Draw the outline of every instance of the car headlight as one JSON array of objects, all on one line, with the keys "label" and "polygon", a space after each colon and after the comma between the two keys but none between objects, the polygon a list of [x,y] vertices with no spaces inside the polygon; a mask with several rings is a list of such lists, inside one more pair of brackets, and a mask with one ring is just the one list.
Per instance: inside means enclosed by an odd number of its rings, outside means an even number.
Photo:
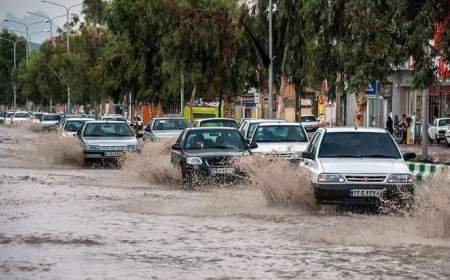
[{"label": "car headlight", "polygon": [[389,176],[387,182],[390,183],[412,183],[412,178],[411,174],[393,174]]},{"label": "car headlight", "polygon": [[198,157],[190,157],[186,158],[186,163],[190,165],[201,165],[202,163],[202,159]]},{"label": "car headlight", "polygon": [[346,182],[345,181],[345,179],[343,175],[339,174],[325,173],[321,173],[318,177],[318,182],[338,183]]},{"label": "car headlight", "polygon": [[98,150],[99,148],[99,146],[97,145],[88,145],[87,148],[88,146],[88,150]]}]

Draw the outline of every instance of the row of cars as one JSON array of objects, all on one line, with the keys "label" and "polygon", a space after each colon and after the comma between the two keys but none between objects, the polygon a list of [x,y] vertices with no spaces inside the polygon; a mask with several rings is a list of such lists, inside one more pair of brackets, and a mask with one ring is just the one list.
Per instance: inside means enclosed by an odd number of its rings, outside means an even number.
[{"label": "row of cars", "polygon": [[[279,159],[289,161],[293,167],[302,166],[308,170],[318,203],[347,204],[373,204],[379,202],[381,198],[392,200],[405,204],[405,198],[410,199],[414,193],[413,180],[405,161],[415,158],[415,154],[409,153],[402,154],[391,135],[385,129],[373,128],[357,128],[352,127],[318,128],[310,139],[304,125],[300,123],[291,123],[281,120],[245,119],[239,125],[233,119],[215,118],[196,120],[192,126],[184,119],[175,117],[155,118],[142,130],[136,134],[123,119],[110,119],[98,120],[76,116],[65,116],[60,119],[59,125],[62,136],[76,136],[83,148],[86,161],[121,158],[126,152],[140,152],[140,145],[138,139],[142,137],[145,141],[160,141],[165,139],[173,141],[170,153],[171,163],[180,170],[185,184],[201,184],[206,181],[216,180],[240,180],[246,177],[246,173],[236,163],[236,158],[256,156]],[[287,172],[296,172],[294,168]]]}]

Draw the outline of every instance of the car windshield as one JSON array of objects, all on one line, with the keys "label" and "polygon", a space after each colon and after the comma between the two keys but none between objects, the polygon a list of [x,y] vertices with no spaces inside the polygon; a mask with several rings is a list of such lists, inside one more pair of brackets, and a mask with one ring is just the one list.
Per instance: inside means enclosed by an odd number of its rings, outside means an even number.
[{"label": "car windshield", "polygon": [[206,130],[193,130],[187,133],[186,139],[185,150],[206,149],[223,149],[238,150],[242,150],[246,149],[246,145],[242,137],[238,131],[225,129],[210,129]]},{"label": "car windshield", "polygon": [[301,122],[315,122],[316,120],[317,119],[313,116],[303,116],[300,118]]},{"label": "car windshield", "polygon": [[201,127],[229,127],[236,128],[238,127],[236,121],[232,120],[227,120],[219,119],[217,120],[205,120],[201,121],[200,126]]},{"label": "car windshield", "polygon": [[54,114],[50,115],[43,115],[43,120],[46,121],[59,121],[60,117],[60,115]]},{"label": "car windshield", "polygon": [[86,137],[129,137],[134,136],[132,131],[129,126],[125,123],[88,123],[85,127],[83,136]]},{"label": "car windshield", "polygon": [[307,142],[307,138],[305,132],[301,126],[273,125],[275,126],[259,126],[256,130],[253,136],[253,142]]},{"label": "car windshield", "polygon": [[183,119],[156,119],[153,125],[153,130],[182,130],[188,127],[188,123]]},{"label": "car windshield", "polygon": [[69,120],[65,122],[64,130],[70,132],[74,132],[78,131],[78,130],[84,123],[84,121],[80,120]]},{"label": "car windshield", "polygon": [[28,118],[30,117],[29,113],[15,113],[14,116],[14,118]]},{"label": "car windshield", "polygon": [[114,121],[125,121],[125,118],[121,116],[105,116],[101,119],[105,120]]},{"label": "car windshield", "polygon": [[397,147],[388,133],[366,132],[329,132],[325,134],[320,146],[318,157],[325,158],[353,157],[358,158],[392,158],[397,159],[401,157]]},{"label": "car windshield", "polygon": [[443,120],[439,120],[439,124],[437,125],[441,126],[445,126],[450,125],[450,119],[441,119]]},{"label": "car windshield", "polygon": [[10,118],[14,116],[14,113],[7,113],[6,116],[6,118]]}]

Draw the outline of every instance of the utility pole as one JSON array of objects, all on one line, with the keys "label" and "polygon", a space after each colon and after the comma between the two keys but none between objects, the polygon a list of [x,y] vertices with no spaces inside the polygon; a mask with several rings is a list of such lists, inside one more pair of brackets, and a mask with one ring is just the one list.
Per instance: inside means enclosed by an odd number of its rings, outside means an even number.
[{"label": "utility pole", "polygon": [[[82,4],[83,3],[73,5],[68,7],[55,2],[43,0],[40,1],[43,3],[45,3],[57,6],[65,9],[66,11],[66,40],[67,54],[70,54],[70,33],[69,18],[70,10],[75,7],[81,6]],[[68,81],[67,86],[67,113],[70,113],[70,84]]]},{"label": "utility pole", "polygon": [[180,117],[183,117],[184,103],[184,76],[185,75],[181,74],[181,86],[180,95],[181,93],[180,100]]},{"label": "utility pole", "polygon": [[272,0],[269,0],[269,56],[270,60],[269,71],[269,85],[268,90],[269,88],[268,97],[268,118],[271,119],[273,118],[273,110],[272,105],[273,101],[273,48],[272,27],[272,9],[273,7]]},{"label": "utility pole", "polygon": [[428,88],[422,90],[421,101],[421,115],[422,113],[421,120],[421,135],[422,155],[423,159],[427,160],[428,158],[428,109],[429,105]]}]

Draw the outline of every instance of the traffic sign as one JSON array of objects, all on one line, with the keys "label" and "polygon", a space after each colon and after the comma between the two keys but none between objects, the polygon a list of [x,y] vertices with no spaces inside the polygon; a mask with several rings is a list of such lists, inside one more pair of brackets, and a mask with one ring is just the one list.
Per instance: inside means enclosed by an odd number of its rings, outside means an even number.
[{"label": "traffic sign", "polygon": [[371,80],[373,79],[369,80],[369,84],[365,91],[366,98],[367,97],[375,97],[377,93],[377,84],[376,80]]}]

